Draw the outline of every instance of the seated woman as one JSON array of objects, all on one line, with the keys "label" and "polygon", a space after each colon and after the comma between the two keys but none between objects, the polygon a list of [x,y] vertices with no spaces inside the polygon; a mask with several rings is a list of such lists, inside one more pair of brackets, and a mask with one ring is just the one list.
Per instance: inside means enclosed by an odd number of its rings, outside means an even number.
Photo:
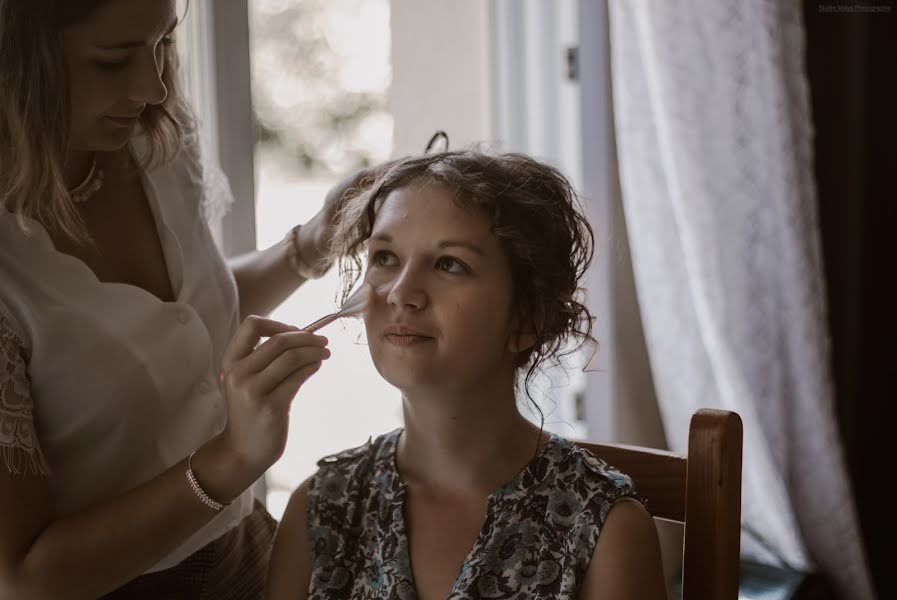
[{"label": "seated woman", "polygon": [[522,376],[527,397],[534,372],[574,340],[589,341],[592,317],[575,296],[592,252],[592,233],[569,182],[556,170],[519,154],[490,155],[464,150],[400,160],[344,208],[337,225],[336,245],[350,289],[361,275],[365,254],[364,282],[373,289],[364,321],[372,358],[381,376],[403,393],[404,428],[382,435],[364,446],[322,459],[319,470],[294,492],[276,537],[269,572],[269,599],[326,598],[449,598],[654,599],[666,597],[656,531],[652,518],[637,499],[630,479],[585,450],[528,422],[517,409],[516,382]]}]

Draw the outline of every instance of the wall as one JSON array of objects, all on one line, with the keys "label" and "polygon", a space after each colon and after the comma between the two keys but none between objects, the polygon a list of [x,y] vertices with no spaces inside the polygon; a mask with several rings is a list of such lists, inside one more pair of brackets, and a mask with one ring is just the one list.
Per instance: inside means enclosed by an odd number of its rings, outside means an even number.
[{"label": "wall", "polygon": [[488,3],[480,0],[458,0],[446,1],[392,0],[391,12],[393,79],[390,94],[390,110],[395,116],[395,156],[420,153],[435,130],[442,129],[449,134],[452,149],[460,148],[489,138],[491,129],[489,102]]}]

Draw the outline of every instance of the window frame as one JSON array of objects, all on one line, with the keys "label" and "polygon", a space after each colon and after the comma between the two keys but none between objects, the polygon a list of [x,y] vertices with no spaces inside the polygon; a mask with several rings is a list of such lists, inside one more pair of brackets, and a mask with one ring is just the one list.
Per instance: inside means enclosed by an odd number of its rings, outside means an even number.
[{"label": "window frame", "polygon": [[216,157],[230,184],[235,200],[232,208],[212,233],[226,258],[256,250],[254,149],[256,136],[251,97],[251,86],[248,3],[244,2],[194,1],[187,3],[184,23],[186,42],[181,54],[186,93],[200,123],[203,150]]},{"label": "window frame", "polygon": [[617,267],[613,242],[620,237],[621,220],[613,218],[621,202],[612,184],[616,178],[610,82],[609,29],[606,0],[559,0],[549,3],[538,0],[490,0],[493,86],[491,107],[494,126],[493,138],[499,140],[502,151],[520,151],[551,162],[565,173],[580,193],[596,235],[595,260],[586,276],[589,290],[585,303],[596,318],[593,333],[601,348],[586,375],[571,373],[571,387],[552,390],[558,398],[559,418],[583,422],[584,433],[591,439],[615,440],[617,432],[619,389],[614,283]]},{"label": "window frame", "polygon": [[579,0],[579,45],[577,53],[577,68],[580,86],[580,106],[598,108],[580,111],[581,131],[579,137],[582,165],[590,165],[583,169],[580,188],[592,223],[604,224],[604,229],[596,228],[596,252],[588,277],[590,292],[588,307],[597,317],[593,334],[600,344],[600,351],[592,373],[586,380],[585,418],[590,436],[594,439],[618,440],[619,403],[626,400],[622,397],[618,356],[620,344],[617,333],[620,325],[616,295],[616,272],[620,267],[615,240],[625,237],[625,223],[618,216],[622,216],[622,200],[618,190],[615,142],[612,105],[608,6],[606,1]]}]

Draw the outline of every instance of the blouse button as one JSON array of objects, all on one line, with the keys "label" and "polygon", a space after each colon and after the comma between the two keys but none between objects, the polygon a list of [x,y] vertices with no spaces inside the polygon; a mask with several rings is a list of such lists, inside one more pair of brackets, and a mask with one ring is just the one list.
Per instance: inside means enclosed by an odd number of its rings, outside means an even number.
[{"label": "blouse button", "polygon": [[184,324],[188,323],[190,319],[190,313],[186,310],[182,310],[178,312],[177,318],[180,323]]}]

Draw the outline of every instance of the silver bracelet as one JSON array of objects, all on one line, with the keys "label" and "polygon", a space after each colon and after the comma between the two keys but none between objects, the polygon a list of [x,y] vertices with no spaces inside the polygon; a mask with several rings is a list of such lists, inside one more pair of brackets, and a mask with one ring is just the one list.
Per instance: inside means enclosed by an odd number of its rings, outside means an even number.
[{"label": "silver bracelet", "polygon": [[192,489],[198,498],[206,505],[211,508],[216,512],[220,512],[231,503],[223,504],[211,498],[203,489],[198,482],[192,469],[192,459],[196,452],[195,450],[188,456],[188,468],[186,472],[187,479]]}]

